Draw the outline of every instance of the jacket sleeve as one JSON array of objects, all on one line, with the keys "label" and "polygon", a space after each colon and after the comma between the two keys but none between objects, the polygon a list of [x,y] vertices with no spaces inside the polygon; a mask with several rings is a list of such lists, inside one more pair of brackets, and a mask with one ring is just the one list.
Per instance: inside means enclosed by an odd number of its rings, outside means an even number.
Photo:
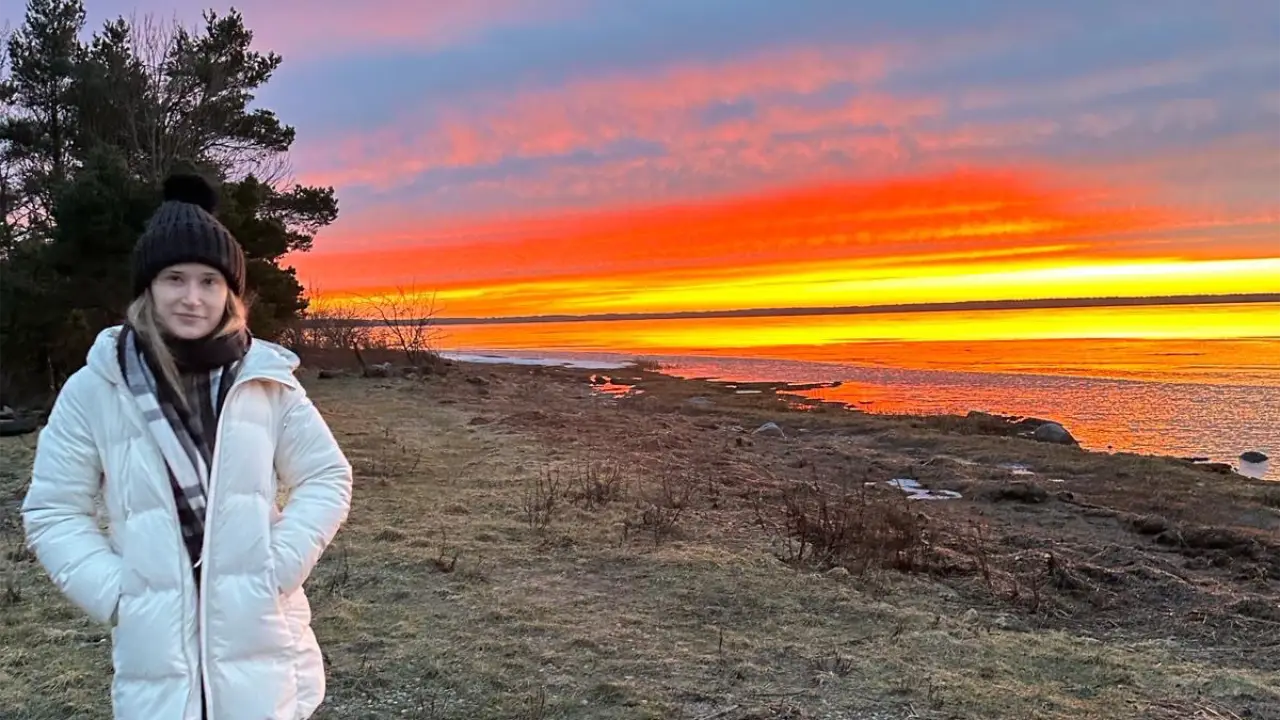
[{"label": "jacket sleeve", "polygon": [[303,389],[290,392],[290,407],[286,410],[276,448],[275,464],[279,478],[292,492],[279,520],[272,528],[271,551],[280,592],[287,595],[301,587],[348,515],[352,492],[352,469],[323,418]]},{"label": "jacket sleeve", "polygon": [[31,482],[21,508],[27,542],[59,590],[74,604],[99,623],[112,623],[120,595],[123,562],[112,549],[95,516],[95,504],[101,489],[102,466],[87,415],[85,377],[73,375],[61,390],[45,426],[38,437]]}]

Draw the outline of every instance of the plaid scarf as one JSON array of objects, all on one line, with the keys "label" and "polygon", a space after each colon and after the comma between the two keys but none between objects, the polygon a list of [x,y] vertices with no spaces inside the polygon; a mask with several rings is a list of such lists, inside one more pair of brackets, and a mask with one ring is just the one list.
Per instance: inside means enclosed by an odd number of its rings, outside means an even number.
[{"label": "plaid scarf", "polygon": [[[217,416],[234,378],[238,362],[207,372],[183,373],[182,388],[172,388],[157,379],[164,375],[153,371],[154,364],[143,343],[137,342],[136,332],[127,325],[121,333],[118,349],[120,365],[126,382],[165,461],[185,544],[194,566],[198,566],[203,544],[209,475],[213,459],[213,444]],[[185,395],[185,404],[177,401],[179,391]]]}]

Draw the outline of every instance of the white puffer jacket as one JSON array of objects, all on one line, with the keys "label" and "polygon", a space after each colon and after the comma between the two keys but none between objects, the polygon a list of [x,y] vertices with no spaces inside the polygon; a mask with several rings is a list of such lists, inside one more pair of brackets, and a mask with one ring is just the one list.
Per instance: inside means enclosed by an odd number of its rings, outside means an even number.
[{"label": "white puffer jacket", "polygon": [[[283,348],[255,338],[228,395],[219,422],[210,486],[199,598],[164,462],[123,379],[116,357],[117,327],[102,331],[89,353],[87,365],[67,380],[39,437],[31,485],[22,507],[28,543],[60,590],[95,621],[112,624],[114,674],[111,693],[115,719],[124,720],[201,720],[201,678],[206,685],[210,720],[297,720],[309,717],[324,698],[325,680],[321,651],[310,626],[310,608],[301,586],[349,513],[352,470],[323,419],[294,376],[299,358]],[[95,517],[95,502],[101,492],[110,529],[104,534]],[[292,491],[282,513],[276,504],[277,480]]]}]

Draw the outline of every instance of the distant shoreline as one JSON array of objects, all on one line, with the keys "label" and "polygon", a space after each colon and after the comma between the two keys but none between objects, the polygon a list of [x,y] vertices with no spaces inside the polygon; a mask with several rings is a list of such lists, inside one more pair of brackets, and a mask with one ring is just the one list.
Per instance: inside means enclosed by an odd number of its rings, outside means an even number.
[{"label": "distant shoreline", "polygon": [[[504,317],[437,317],[430,320],[433,325],[490,325],[695,319],[888,314],[1015,310],[1197,305],[1280,303],[1280,293],[1257,293],[1253,294],[1148,297],[1081,298],[986,301],[850,306],[806,307],[640,313],[623,313],[536,315]],[[352,320],[352,324],[379,326],[391,324],[378,319]],[[405,320],[398,324],[414,324],[422,320]]]}]

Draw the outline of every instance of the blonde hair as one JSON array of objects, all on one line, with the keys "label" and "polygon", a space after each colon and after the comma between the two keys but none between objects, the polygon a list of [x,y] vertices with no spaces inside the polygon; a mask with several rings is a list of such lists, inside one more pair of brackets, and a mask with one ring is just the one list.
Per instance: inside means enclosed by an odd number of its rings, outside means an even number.
[{"label": "blonde hair", "polygon": [[[150,288],[148,288],[128,306],[127,321],[134,328],[159,366],[164,378],[181,401],[185,402],[185,395],[181,391],[180,376],[175,360],[164,339],[163,328]],[[221,336],[243,331],[247,326],[247,308],[243,300],[233,292],[228,292],[222,322],[214,336]]]}]

